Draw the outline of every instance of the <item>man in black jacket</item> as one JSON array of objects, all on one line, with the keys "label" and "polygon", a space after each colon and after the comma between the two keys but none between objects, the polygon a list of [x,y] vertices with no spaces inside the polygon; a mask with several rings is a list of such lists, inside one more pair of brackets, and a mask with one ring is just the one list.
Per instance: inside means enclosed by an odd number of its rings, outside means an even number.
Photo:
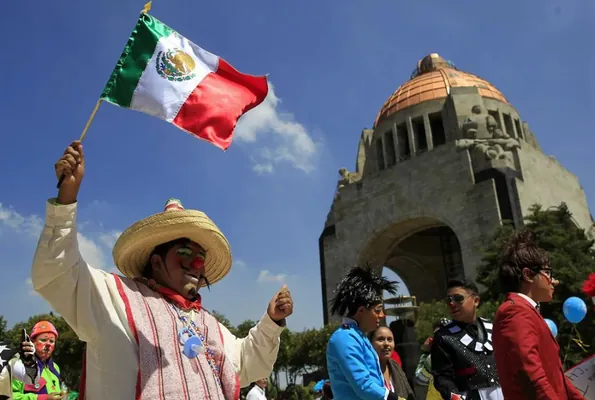
[{"label": "man in black jacket", "polygon": [[496,370],[491,334],[492,330],[492,323],[488,320],[477,317],[477,310],[480,300],[477,287],[474,283],[466,280],[453,280],[447,284],[447,296],[445,300],[449,307],[453,320],[444,322],[435,333],[431,351],[432,371],[434,378],[434,386],[445,400],[449,400],[459,395],[468,400],[503,399]]}]

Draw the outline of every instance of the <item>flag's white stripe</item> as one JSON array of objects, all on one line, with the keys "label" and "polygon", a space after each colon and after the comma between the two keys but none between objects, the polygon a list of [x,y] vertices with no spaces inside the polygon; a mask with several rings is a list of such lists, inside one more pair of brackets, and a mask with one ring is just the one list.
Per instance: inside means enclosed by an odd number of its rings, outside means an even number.
[{"label": "flag's white stripe", "polygon": [[[157,44],[155,50],[144,71],[134,92],[131,104],[131,108],[168,121],[172,122],[188,97],[196,87],[208,74],[217,70],[218,66],[218,57],[201,48],[177,33],[173,33],[166,37],[162,37]],[[180,82],[167,80],[158,73],[156,67],[157,55],[161,52],[174,49],[179,49],[192,57],[196,65],[192,73],[196,74],[192,79]]]}]

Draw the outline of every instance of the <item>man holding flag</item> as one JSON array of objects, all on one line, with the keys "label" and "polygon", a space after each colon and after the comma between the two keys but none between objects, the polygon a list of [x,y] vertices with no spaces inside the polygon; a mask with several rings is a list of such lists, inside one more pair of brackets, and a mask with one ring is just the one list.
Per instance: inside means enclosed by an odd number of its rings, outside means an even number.
[{"label": "man holding flag", "polygon": [[184,209],[180,201],[170,198],[164,211],[133,224],[119,238],[113,249],[114,262],[124,276],[106,273],[87,264],[80,254],[76,229],[77,197],[86,167],[82,145],[78,140],[70,145],[55,166],[57,177],[64,176],[57,198],[49,201],[46,207],[46,220],[35,256],[32,271],[32,285],[66,320],[80,338],[87,343],[86,363],[81,386],[81,397],[93,400],[110,398],[135,399],[238,399],[240,387],[269,376],[275,363],[286,318],[293,313],[293,302],[286,285],[274,296],[262,318],[246,338],[236,338],[202,307],[199,289],[221,280],[231,269],[231,254],[228,242],[216,225],[203,212]]},{"label": "man holding flag", "polygon": [[[184,209],[180,201],[172,199],[167,203],[164,211],[136,223],[122,234],[113,250],[115,264],[125,277],[107,274],[90,266],[82,259],[78,247],[76,229],[76,200],[84,172],[84,157],[81,141],[71,143],[56,165],[60,189],[57,198],[48,203],[45,229],[39,242],[32,271],[33,286],[67,321],[83,341],[87,342],[86,370],[81,394],[89,399],[118,398],[155,399],[238,399],[240,387],[270,375],[274,364],[285,319],[294,311],[291,295],[285,286],[275,295],[262,319],[244,340],[236,338],[202,308],[199,289],[223,278],[231,269],[231,255],[228,242],[215,224],[202,212]],[[81,136],[82,140],[101,102],[105,101],[156,116],[224,150],[231,144],[234,129],[239,117],[263,101],[269,91],[266,78],[242,74],[221,58],[199,47],[147,13],[147,6],[141,15],[121,56]]]},{"label": "man holding flag", "polygon": [[76,228],[77,198],[85,170],[85,159],[81,142],[102,101],[143,112],[163,119],[186,131],[223,149],[229,147],[236,124],[241,115],[262,102],[269,91],[266,78],[241,74],[221,58],[202,49],[148,14],[146,6],[79,140],[72,143],[55,165],[59,190],[57,197],[46,204],[46,220],[32,266],[32,282],[35,290],[63,316],[87,347],[80,397],[92,400],[117,399],[177,400],[216,399],[234,400],[239,398],[240,388],[270,375],[278,353],[280,338],[286,319],[293,311],[293,301],[286,285],[274,296],[262,318],[245,338],[236,338],[202,307],[199,289],[221,280],[230,270],[232,262],[229,243],[217,226],[201,211],[184,209],[180,200],[170,199],[162,212],[135,223],[121,235],[113,249],[114,264],[124,276],[106,273],[87,264],[80,254]]}]

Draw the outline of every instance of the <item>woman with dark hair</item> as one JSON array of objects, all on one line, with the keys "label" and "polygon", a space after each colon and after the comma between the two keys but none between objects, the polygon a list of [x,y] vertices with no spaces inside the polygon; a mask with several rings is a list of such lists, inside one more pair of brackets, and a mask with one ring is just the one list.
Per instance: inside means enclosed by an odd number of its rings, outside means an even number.
[{"label": "woman with dark hair", "polygon": [[387,326],[381,326],[368,334],[368,337],[378,355],[381,369],[385,382],[385,386],[399,398],[403,398],[409,400],[415,399],[415,397],[404,372],[397,362],[391,358],[395,346],[393,333]]}]

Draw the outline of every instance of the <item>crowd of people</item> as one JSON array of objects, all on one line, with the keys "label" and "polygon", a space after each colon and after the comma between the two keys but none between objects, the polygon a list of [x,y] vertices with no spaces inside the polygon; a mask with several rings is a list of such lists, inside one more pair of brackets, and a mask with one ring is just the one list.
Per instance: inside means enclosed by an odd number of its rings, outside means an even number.
[{"label": "crowd of people", "polygon": [[[452,319],[440,321],[435,327],[434,336],[424,343],[422,355],[416,371],[417,381],[428,387],[426,399],[506,400],[585,400],[564,373],[557,341],[539,311],[539,304],[551,301],[557,284],[546,252],[534,243],[531,232],[523,231],[514,236],[503,253],[499,273],[500,284],[505,292],[506,299],[499,308],[493,321],[478,317],[477,312],[480,302],[479,290],[473,282],[463,279],[448,282],[445,300],[451,311]],[[369,267],[355,267],[339,282],[331,311],[343,318],[341,327],[332,335],[327,347],[327,362],[332,390],[336,398],[343,399],[395,400],[414,399],[415,395],[399,366],[390,360],[389,354],[394,342],[390,329],[379,325],[384,318],[382,292],[394,293],[396,284],[377,274]]]},{"label": "crowd of people", "polygon": [[[114,262],[121,274],[111,274],[87,264],[80,253],[77,235],[77,199],[86,169],[82,144],[78,141],[69,145],[55,166],[56,178],[62,178],[57,197],[47,201],[45,225],[36,251],[31,273],[34,289],[60,314],[87,345],[79,394],[64,387],[59,368],[52,358],[59,333],[49,321],[39,321],[23,339],[20,349],[1,371],[0,394],[4,398],[49,400],[72,398],[73,393],[83,399],[239,399],[241,388],[254,383],[246,400],[266,400],[265,389],[279,350],[280,336],[293,309],[293,300],[286,285],[274,295],[260,319],[245,338],[237,338],[203,307],[199,290],[226,277],[232,262],[229,242],[212,220],[203,212],[185,209],[179,200],[169,199],[163,211],[137,222],[122,233],[113,249]],[[507,296],[492,322],[477,316],[480,299],[476,284],[465,279],[449,281],[445,297],[453,318],[436,323],[434,336],[426,341],[416,373],[417,381],[428,387],[427,398],[482,400],[518,399],[569,400],[584,399],[563,373],[557,342],[539,312],[539,303],[551,301],[556,284],[546,252],[533,243],[530,232],[521,232],[513,238],[503,255],[498,275]],[[352,268],[339,283],[331,307],[332,313],[342,317],[342,325],[332,334],[327,347],[327,364],[330,381],[321,388],[322,398],[385,400],[415,399],[414,391],[396,356],[393,332],[379,323],[384,319],[383,292],[395,294],[397,284],[376,273],[370,265]]]}]

